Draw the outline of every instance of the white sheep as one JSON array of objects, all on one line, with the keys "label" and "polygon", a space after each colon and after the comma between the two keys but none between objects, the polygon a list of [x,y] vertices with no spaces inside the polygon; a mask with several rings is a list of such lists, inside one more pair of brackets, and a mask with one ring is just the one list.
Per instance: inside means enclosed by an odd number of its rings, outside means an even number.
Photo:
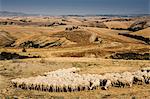
[{"label": "white sheep", "polygon": [[119,82],[121,87],[126,87],[124,86],[132,87],[132,86],[134,79],[134,75],[133,77],[132,73],[128,72],[125,72],[121,73],[121,77],[118,79],[118,83]]},{"label": "white sheep", "polygon": [[103,89],[106,90],[111,86],[111,81],[109,80],[107,80],[105,86],[104,85]]},{"label": "white sheep", "polygon": [[118,80],[120,87],[126,87],[124,86],[132,87],[133,81],[133,76],[130,76],[126,77],[122,77],[118,79]]},{"label": "white sheep", "polygon": [[145,81],[143,75],[145,75],[145,72],[137,71],[135,72],[133,72],[134,79],[133,82],[135,84],[140,84],[140,85],[145,83]]},{"label": "white sheep", "polygon": [[142,72],[147,71],[145,72],[150,72],[150,67],[143,67],[145,68],[141,68],[141,70]]},{"label": "white sheep", "polygon": [[150,72],[146,71],[127,72],[119,73],[107,73],[103,75],[93,74],[83,74],[81,75],[75,72],[79,70],[78,68],[71,68],[67,69],[61,69],[54,71],[46,73],[45,72],[45,76],[38,76],[34,77],[24,78],[19,79],[19,78],[11,80],[11,82],[14,87],[30,90],[48,91],[51,92],[70,92],[86,90],[90,90],[97,89],[100,87],[104,88],[105,90],[112,86],[112,87],[116,87],[116,86],[120,87],[124,87],[129,86],[127,87],[132,87],[132,84],[142,84],[144,83],[149,84],[150,82]]}]

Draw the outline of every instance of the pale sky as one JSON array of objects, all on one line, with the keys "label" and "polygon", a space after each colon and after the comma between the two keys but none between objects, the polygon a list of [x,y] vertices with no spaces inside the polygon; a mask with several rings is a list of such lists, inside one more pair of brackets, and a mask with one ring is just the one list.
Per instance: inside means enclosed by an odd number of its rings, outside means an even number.
[{"label": "pale sky", "polygon": [[35,14],[40,14],[57,15],[61,15],[76,14],[80,15],[93,14],[150,14],[150,0],[0,0],[0,10],[4,11],[21,12]]}]

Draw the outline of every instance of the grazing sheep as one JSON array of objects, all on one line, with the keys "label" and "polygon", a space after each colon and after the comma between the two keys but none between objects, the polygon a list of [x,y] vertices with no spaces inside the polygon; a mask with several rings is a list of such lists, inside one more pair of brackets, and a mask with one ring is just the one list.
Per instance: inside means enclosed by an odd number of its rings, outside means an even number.
[{"label": "grazing sheep", "polygon": [[107,80],[105,86],[104,85],[103,89],[106,90],[111,86],[111,81],[109,80]]},{"label": "grazing sheep", "polygon": [[133,74],[134,78],[133,83],[136,84],[140,85],[144,84],[145,81],[143,76],[144,76],[145,73],[140,71],[135,72]]},{"label": "grazing sheep", "polygon": [[45,74],[44,76],[38,76],[34,77],[24,78],[18,79],[20,78],[14,79],[12,79],[11,82],[14,87],[29,90],[35,90],[51,92],[71,92],[88,90],[92,90],[97,89],[101,87],[106,90],[110,87],[132,87],[133,84],[150,84],[150,73],[147,68],[142,71],[131,72],[115,73],[107,73],[103,75],[93,74],[83,74],[81,75],[77,73],[77,72],[81,69],[77,68],[72,67],[74,68],[62,69],[46,73]]},{"label": "grazing sheep", "polygon": [[150,67],[144,67],[146,68],[141,68],[141,70],[142,72],[147,71],[145,72],[150,72]]},{"label": "grazing sheep", "polygon": [[132,87],[133,82],[134,78],[135,77],[131,74],[133,73],[128,72],[123,72],[121,75],[121,76],[118,80],[121,85],[119,86],[123,87],[127,86]]},{"label": "grazing sheep", "polygon": [[111,81],[111,85],[115,87],[119,85],[118,78],[119,80],[118,76],[117,78],[115,73],[107,73],[104,75],[105,79],[106,79]]},{"label": "grazing sheep", "polygon": [[133,76],[129,77],[130,76],[126,77],[123,77],[119,79],[118,78],[119,85],[120,87],[124,87],[129,86],[127,87],[132,87],[133,81]]},{"label": "grazing sheep", "polygon": [[147,73],[143,75],[144,79],[146,84],[150,84],[150,72],[147,72]]}]

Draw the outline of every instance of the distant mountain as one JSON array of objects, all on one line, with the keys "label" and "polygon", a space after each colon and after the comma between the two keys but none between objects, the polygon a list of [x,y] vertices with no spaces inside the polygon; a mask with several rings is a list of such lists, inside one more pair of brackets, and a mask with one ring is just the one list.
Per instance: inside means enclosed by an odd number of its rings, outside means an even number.
[{"label": "distant mountain", "polygon": [[150,16],[150,14],[123,14],[125,15],[121,14],[99,14],[95,15],[85,15],[88,16],[98,16],[111,17],[139,17],[146,16]]},{"label": "distant mountain", "polygon": [[4,11],[0,11],[0,16],[38,16],[38,14],[28,14],[20,12],[14,12]]},{"label": "distant mountain", "polygon": [[[93,14],[82,15],[78,15],[74,14],[76,15],[59,15],[64,17],[68,16],[73,17],[80,17],[93,16],[98,16],[111,17],[137,17],[146,16],[150,16],[150,14],[135,14],[121,15],[117,14],[119,15],[115,14],[97,14],[93,15]],[[20,12],[16,12],[4,11],[0,11],[0,16],[52,16],[50,15],[46,14],[48,15],[33,14],[29,14]]]}]

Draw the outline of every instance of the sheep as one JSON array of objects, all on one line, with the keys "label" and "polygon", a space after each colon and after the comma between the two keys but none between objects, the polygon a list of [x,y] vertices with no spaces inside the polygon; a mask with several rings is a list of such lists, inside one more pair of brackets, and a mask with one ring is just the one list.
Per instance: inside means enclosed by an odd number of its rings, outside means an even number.
[{"label": "sheep", "polygon": [[100,85],[100,81],[97,79],[90,81],[91,84],[90,89],[90,90],[97,89]]},{"label": "sheep", "polygon": [[[115,87],[119,85],[118,79],[120,78],[116,77],[115,73],[106,73],[104,76],[106,80],[110,80],[111,81],[111,85]],[[115,75],[115,76],[114,77],[114,75]],[[106,81],[105,80],[105,82],[106,82]]]},{"label": "sheep", "polygon": [[122,76],[118,79],[118,83],[119,82],[121,87],[126,87],[124,86],[132,87],[133,82],[134,78],[135,77],[131,74],[133,73],[128,72],[124,72],[120,75]]},{"label": "sheep", "polygon": [[144,84],[145,80],[144,82],[144,77],[142,76],[146,73],[139,71],[133,73],[134,78],[133,83],[136,84],[140,85]]},{"label": "sheep", "polygon": [[17,81],[20,79],[16,78],[18,79],[13,79],[11,80],[11,84],[15,87],[17,87]]},{"label": "sheep", "polygon": [[111,85],[111,81],[109,80],[107,80],[105,86],[101,88],[104,88],[102,89],[107,90]]},{"label": "sheep", "polygon": [[150,72],[150,67],[144,67],[146,68],[141,68],[141,70],[142,72],[147,71],[145,72]]},{"label": "sheep", "polygon": [[150,82],[150,72],[148,71],[140,71],[132,72],[114,73],[107,73],[103,75],[93,74],[83,74],[81,75],[77,73],[75,73],[81,69],[78,68],[76,68],[72,67],[74,68],[62,69],[46,73],[45,74],[44,76],[40,76],[25,78],[20,79],[18,78],[16,79],[12,79],[11,82],[14,87],[29,90],[35,90],[53,92],[71,92],[87,90],[92,90],[97,89],[101,87],[106,90],[110,87],[132,87],[132,84],[142,84],[144,83],[149,84]]},{"label": "sheep", "polygon": [[129,77],[123,77],[119,79],[118,78],[119,85],[120,87],[124,87],[129,86],[127,87],[132,87],[133,81],[133,76]]},{"label": "sheep", "polygon": [[150,72],[147,72],[147,73],[143,75],[144,79],[146,84],[150,84]]},{"label": "sheep", "polygon": [[[16,87],[21,86],[22,86],[25,81],[27,88],[25,89],[29,89],[32,90],[32,89],[36,90],[40,90],[42,91],[47,90],[48,85],[47,85],[48,81],[46,79],[48,79],[48,77],[52,77],[54,76],[54,78],[52,78],[52,84],[51,82],[52,86],[50,87],[54,88],[51,90],[55,91],[59,91],[60,85],[62,84],[58,84],[61,83],[61,80],[64,81],[66,80],[64,79],[59,80],[59,77],[57,77],[58,75],[49,76],[51,75],[47,76],[47,78],[45,79],[41,79],[43,78],[39,76],[37,78],[36,76],[36,80],[35,78],[33,82],[32,78],[28,78],[28,80],[24,79],[20,80],[20,81],[18,80],[17,84],[19,85]],[[66,82],[69,84],[67,85],[66,83],[65,87],[66,91],[69,89],[67,87],[69,86],[73,87],[71,86],[75,86],[73,90],[77,90],[77,88],[79,89],[78,90],[84,89],[83,88],[82,84],[81,84],[77,82],[81,82],[80,81],[85,83],[83,79],[80,78],[82,76],[76,75],[74,75],[74,80],[73,78],[68,76],[67,79],[71,81],[70,82]],[[78,83],[78,85],[72,85],[69,83]],[[12,80],[12,82],[16,83],[15,82],[15,81]],[[33,83],[27,83],[31,81]],[[62,86],[61,85],[61,90],[62,90]],[[72,73],[71,76],[73,76]],[[89,85],[84,85],[86,86],[87,86]],[[40,83],[35,83],[38,82]],[[77,87],[80,87],[81,88],[79,88]],[[80,79],[78,79],[79,77]],[[45,83],[46,81],[47,83]],[[41,80],[38,80],[39,79]],[[34,82],[35,81],[37,82]]]},{"label": "sheep", "polygon": [[115,77],[120,78],[121,76],[121,74],[117,73],[112,73],[113,77]]},{"label": "sheep", "polygon": [[84,85],[83,88],[83,90],[89,90],[90,88],[90,82],[85,80],[83,80],[82,84]]}]

